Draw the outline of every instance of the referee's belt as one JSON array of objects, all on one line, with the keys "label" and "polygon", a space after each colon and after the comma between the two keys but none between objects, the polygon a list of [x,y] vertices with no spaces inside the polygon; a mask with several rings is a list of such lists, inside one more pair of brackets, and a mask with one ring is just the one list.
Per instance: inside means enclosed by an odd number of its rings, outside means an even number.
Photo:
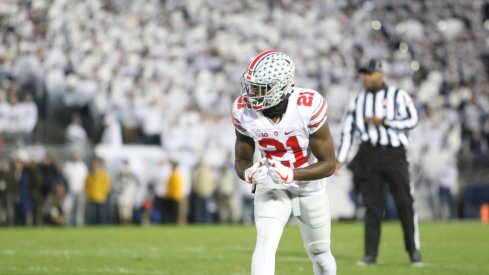
[{"label": "referee's belt", "polygon": [[361,148],[372,150],[403,150],[404,148],[404,147],[401,143],[400,145],[396,147],[389,144],[390,145],[375,145],[368,142],[362,142],[360,145]]}]

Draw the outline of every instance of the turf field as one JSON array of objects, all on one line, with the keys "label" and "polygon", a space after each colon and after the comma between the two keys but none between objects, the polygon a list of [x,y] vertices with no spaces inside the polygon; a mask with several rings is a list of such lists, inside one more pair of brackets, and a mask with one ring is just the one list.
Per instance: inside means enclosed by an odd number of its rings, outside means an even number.
[{"label": "turf field", "polygon": [[[255,238],[254,228],[250,226],[190,226],[182,227],[154,226],[149,228],[135,227],[112,227],[73,229],[57,228],[28,228],[0,229],[0,274],[175,274],[250,274],[250,260]],[[391,275],[402,274],[458,274],[489,274],[489,226],[475,223],[424,223],[420,224],[423,257],[426,263],[425,268],[414,268],[409,266],[407,257],[403,250],[401,230],[399,223],[384,223],[379,262],[378,266],[358,267],[354,264],[362,255],[362,240],[363,228],[361,223],[333,223],[332,247],[338,266],[338,274],[387,274]],[[312,268],[304,253],[297,226],[289,225],[286,229],[277,256],[276,275],[312,274]]]}]

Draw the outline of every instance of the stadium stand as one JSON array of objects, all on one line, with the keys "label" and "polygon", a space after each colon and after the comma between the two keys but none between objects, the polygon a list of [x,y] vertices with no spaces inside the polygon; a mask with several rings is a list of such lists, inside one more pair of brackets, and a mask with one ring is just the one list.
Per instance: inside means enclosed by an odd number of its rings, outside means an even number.
[{"label": "stadium stand", "polygon": [[[161,151],[161,156],[152,156],[155,167],[160,159],[180,161],[184,176],[186,194],[190,194],[190,174],[195,163],[202,157],[215,169],[228,164],[234,148],[234,131],[228,115],[232,101],[240,92],[239,80],[248,58],[265,49],[278,48],[294,58],[297,68],[296,83],[319,90],[327,98],[330,108],[329,123],[336,140],[344,111],[354,91],[361,89],[356,69],[368,58],[384,59],[389,82],[406,88],[416,102],[420,115],[420,124],[413,132],[410,153],[419,212],[423,219],[464,217],[463,198],[470,198],[472,193],[467,187],[487,188],[489,139],[489,3],[482,1],[435,0],[390,1],[386,0],[298,1],[272,0],[265,1],[141,0],[90,0],[80,1],[58,0],[6,0],[0,2],[0,146],[4,161],[18,160],[25,163],[39,163],[49,153],[61,164],[76,152],[87,161],[98,152],[110,162],[109,174],[115,176],[120,170],[112,156],[139,149]],[[331,191],[339,194],[340,201],[331,201],[337,218],[353,216],[353,204],[346,195],[349,178],[331,179]],[[137,200],[141,207],[146,197],[164,196],[161,185],[152,186],[145,178],[144,191]],[[11,223],[13,205],[5,190],[0,189],[5,217],[0,223]],[[26,219],[24,212],[23,223],[34,223],[36,219]],[[27,207],[40,208],[40,200]],[[15,167],[13,161],[2,177]],[[120,148],[120,153],[109,149]]]}]

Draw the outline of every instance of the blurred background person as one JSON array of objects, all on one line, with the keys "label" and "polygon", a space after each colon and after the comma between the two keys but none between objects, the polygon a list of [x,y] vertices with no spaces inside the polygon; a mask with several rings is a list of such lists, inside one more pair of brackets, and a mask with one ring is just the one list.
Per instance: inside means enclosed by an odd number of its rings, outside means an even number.
[{"label": "blurred background person", "polygon": [[29,184],[29,174],[25,166],[25,162],[20,159],[15,159],[13,165],[14,175],[17,187],[18,195],[19,199],[18,204],[19,202],[19,212],[15,214],[17,214],[16,220],[22,225],[32,226],[34,223],[34,203],[31,192]]},{"label": "blurred background person", "polygon": [[35,161],[31,161],[32,168],[30,169],[31,175],[31,182],[36,179],[39,181],[40,190],[40,194],[37,199],[39,206],[37,213],[37,219],[43,220],[42,208],[44,209],[45,200],[48,196],[53,190],[53,185],[55,180],[58,176],[58,171],[57,164],[54,160],[52,155],[46,154],[43,158],[41,162],[37,164]]},{"label": "blurred background person", "polygon": [[22,135],[22,141],[26,144],[31,144],[33,141],[33,132],[37,124],[38,120],[38,111],[37,104],[34,102],[32,94],[26,94],[23,101],[19,104],[23,110],[22,123],[21,129]]},{"label": "blurred background person", "polygon": [[192,187],[190,203],[191,215],[193,222],[198,223],[213,223],[213,215],[211,207],[214,202],[213,196],[216,189],[216,174],[209,166],[204,159],[200,159],[192,171]]},{"label": "blurred background person", "polygon": [[216,195],[219,218],[219,223],[237,223],[239,220],[239,213],[237,207],[238,204],[236,199],[238,196],[237,191],[237,178],[233,167],[229,165],[222,165],[219,170],[217,176],[217,180]]},{"label": "blurred background person", "polygon": [[94,158],[91,162],[90,169],[85,184],[85,190],[88,206],[88,215],[90,224],[99,225],[107,224],[109,220],[108,199],[111,188],[111,181],[106,171],[103,166],[103,160],[99,158]]},{"label": "blurred background person", "polygon": [[63,172],[66,178],[68,186],[67,191],[68,191],[66,207],[67,219],[68,224],[72,226],[83,226],[85,223],[85,205],[86,200],[85,195],[85,184],[88,174],[88,167],[78,154],[73,154],[69,160],[64,163]]},{"label": "blurred background person", "polygon": [[157,161],[157,169],[154,170],[149,181],[149,186],[152,186],[151,190],[152,189],[154,197],[154,206],[157,211],[158,215],[158,222],[161,222],[164,218],[164,213],[166,212],[166,208],[165,199],[167,191],[167,185],[169,181],[169,178],[172,172],[172,168],[170,162],[164,158],[162,158]]},{"label": "blurred background person", "polygon": [[[161,222],[161,216],[153,214],[156,212],[159,214],[160,208],[156,204],[156,199],[154,185],[150,184],[149,184],[145,186],[147,189],[140,208],[141,217],[141,221],[140,221],[143,226],[148,226],[150,225],[156,220],[156,222]],[[154,216],[158,216],[155,220]]]},{"label": "blurred background person", "polygon": [[80,116],[75,114],[72,118],[71,122],[68,126],[66,130],[65,137],[66,143],[72,146],[76,147],[81,148],[87,145],[88,143],[88,137],[87,133],[82,124],[82,121]]},{"label": "blurred background person", "polygon": [[124,224],[131,224],[133,219],[133,212],[135,207],[136,195],[140,184],[136,176],[133,172],[131,167],[129,161],[125,160],[122,164],[121,169],[114,183],[114,187],[117,197],[117,206],[119,223]]},{"label": "blurred background person", "polygon": [[0,160],[0,225],[14,225],[15,213],[14,211],[17,194],[17,187],[15,181],[14,176],[11,169],[10,164],[7,160]]},{"label": "blurred background person", "polygon": [[43,213],[44,221],[48,224],[62,226],[66,224],[67,218],[67,214],[65,210],[65,202],[66,196],[68,192],[68,183],[66,178],[63,173],[63,165],[60,163],[56,165],[56,172],[53,178],[50,186],[51,188],[49,192],[46,196],[44,205],[43,206]]},{"label": "blurred background person", "polygon": [[135,112],[141,126],[141,131],[143,138],[144,144],[151,145],[161,145],[161,134],[163,130],[163,110],[159,101],[157,97],[151,97],[148,101],[148,103],[137,108]]},{"label": "blurred background person", "polygon": [[186,212],[180,210],[186,206],[181,205],[187,202],[184,198],[183,182],[183,177],[179,169],[179,165],[177,161],[173,160],[170,161],[171,169],[170,175],[166,184],[167,188],[162,204],[162,208],[163,220],[166,223],[177,224],[186,224],[187,220]]},{"label": "blurred background person", "polygon": [[16,224],[16,219],[17,215],[16,206],[19,200],[18,186],[16,180],[13,164],[9,161],[3,159],[0,163],[0,179],[5,185],[4,193],[5,195],[5,201],[6,221],[9,226],[12,226]]},{"label": "blurred background person", "polygon": [[7,187],[6,176],[8,169],[5,169],[5,165],[3,160],[1,161],[0,162],[0,225],[2,226],[7,224],[7,200],[6,196],[7,192],[6,191]]},{"label": "blurred background person", "polygon": [[113,147],[119,147],[123,145],[122,136],[122,132],[120,123],[117,121],[115,117],[111,115],[107,115],[104,119],[104,126],[99,144],[101,145]]},{"label": "blurred background person", "polygon": [[32,200],[33,206],[33,219],[35,225],[43,225],[43,209],[47,195],[49,192],[49,188],[51,188],[54,178],[48,178],[46,181],[43,172],[36,161],[33,159],[26,159],[24,169],[26,170],[28,178],[28,185],[30,196]]}]

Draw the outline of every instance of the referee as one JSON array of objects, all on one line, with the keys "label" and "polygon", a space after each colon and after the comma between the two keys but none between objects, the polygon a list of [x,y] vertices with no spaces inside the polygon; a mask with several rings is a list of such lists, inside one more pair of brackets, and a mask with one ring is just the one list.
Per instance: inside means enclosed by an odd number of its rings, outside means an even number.
[{"label": "referee", "polygon": [[337,157],[337,170],[339,170],[346,161],[355,134],[360,137],[361,144],[356,155],[350,164],[353,171],[356,185],[361,194],[367,210],[365,215],[364,256],[357,264],[362,265],[369,265],[376,264],[380,239],[381,227],[384,210],[384,184],[388,183],[397,207],[404,234],[404,242],[412,266],[423,266],[419,248],[419,235],[417,221],[413,206],[413,191],[410,185],[408,163],[406,156],[406,148],[409,142],[407,132],[417,124],[418,120],[417,112],[412,100],[407,92],[397,87],[385,84],[382,69],[381,62],[377,60],[370,60],[366,65],[360,69],[365,89],[356,96],[348,109],[341,135],[341,141]]}]

